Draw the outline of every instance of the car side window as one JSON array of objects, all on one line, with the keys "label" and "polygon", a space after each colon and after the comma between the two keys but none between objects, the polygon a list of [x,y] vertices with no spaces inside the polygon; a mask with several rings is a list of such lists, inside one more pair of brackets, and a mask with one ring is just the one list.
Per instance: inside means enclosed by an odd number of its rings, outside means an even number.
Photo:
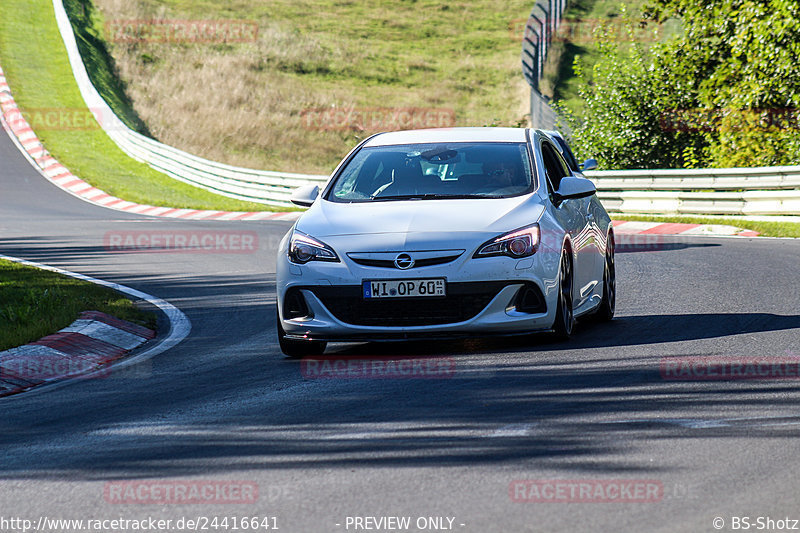
[{"label": "car side window", "polygon": [[579,165],[571,149],[567,143],[561,138],[557,138],[556,140],[561,148],[561,153],[571,171],[580,171]]},{"label": "car side window", "polygon": [[561,167],[563,172],[564,173],[562,177],[568,176],[572,176],[572,170],[570,166],[567,162],[563,154],[557,150],[554,150],[553,152]]},{"label": "car side window", "polygon": [[548,185],[551,193],[557,191],[560,185],[561,179],[569,174],[566,164],[554,148],[547,142],[543,142],[541,146],[542,150],[543,160],[547,176]]}]

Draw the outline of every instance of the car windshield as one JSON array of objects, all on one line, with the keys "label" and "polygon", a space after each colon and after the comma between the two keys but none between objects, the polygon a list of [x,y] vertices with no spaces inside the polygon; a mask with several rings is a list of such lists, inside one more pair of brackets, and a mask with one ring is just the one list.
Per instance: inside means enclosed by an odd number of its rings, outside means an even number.
[{"label": "car windshield", "polygon": [[369,147],[361,149],[341,171],[327,196],[328,200],[336,202],[361,202],[407,200],[429,200],[453,198],[498,198],[522,195],[531,191],[533,184],[529,154],[526,143],[450,143],[446,144],[421,144]]}]

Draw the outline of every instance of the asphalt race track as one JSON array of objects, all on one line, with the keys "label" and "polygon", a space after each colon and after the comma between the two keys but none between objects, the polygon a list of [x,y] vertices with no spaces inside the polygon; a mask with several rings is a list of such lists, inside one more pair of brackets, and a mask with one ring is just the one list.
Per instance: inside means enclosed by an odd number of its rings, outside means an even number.
[{"label": "asphalt race track", "polygon": [[[48,387],[0,400],[0,514],[7,519],[62,519],[274,517],[282,532],[356,531],[354,517],[410,516],[413,532],[419,517],[450,517],[441,524],[458,531],[632,531],[714,531],[713,519],[723,518],[723,530],[731,531],[732,517],[799,519],[800,380],[782,379],[684,381],[664,378],[659,368],[663,357],[717,356],[775,358],[800,355],[800,240],[673,238],[657,249],[618,253],[619,313],[610,325],[580,324],[575,339],[563,345],[543,337],[428,343],[330,346],[329,354],[395,357],[418,355],[452,364],[449,374],[423,379],[320,379],[302,374],[301,363],[281,356],[274,329],[274,249],[291,223],[196,222],[148,218],[95,207],[58,190],[35,172],[3,133],[0,137],[0,252],[120,283],[166,299],[186,313],[192,323],[191,335],[176,347],[125,372]],[[108,497],[108,483],[118,480],[183,480],[244,481],[258,486],[256,503],[119,503]],[[255,253],[110,252],[105,244],[108,232],[145,232],[256,231],[259,245]],[[605,483],[654,483],[661,489],[657,498],[611,502],[513,501],[513,484],[520,480]]]}]

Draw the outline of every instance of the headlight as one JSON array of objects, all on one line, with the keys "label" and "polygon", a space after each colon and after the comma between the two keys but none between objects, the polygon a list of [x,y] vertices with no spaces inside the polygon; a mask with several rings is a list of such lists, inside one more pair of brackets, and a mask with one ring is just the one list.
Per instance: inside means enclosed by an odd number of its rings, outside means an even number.
[{"label": "headlight", "polygon": [[521,258],[530,256],[534,254],[540,241],[540,232],[538,224],[534,224],[502,235],[487,242],[480,246],[473,257],[475,258],[497,256],[508,256],[514,258]]},{"label": "headlight", "polygon": [[288,253],[290,261],[299,264],[304,264],[310,261],[320,261],[339,262],[339,258],[331,247],[299,231],[294,230],[289,244]]}]

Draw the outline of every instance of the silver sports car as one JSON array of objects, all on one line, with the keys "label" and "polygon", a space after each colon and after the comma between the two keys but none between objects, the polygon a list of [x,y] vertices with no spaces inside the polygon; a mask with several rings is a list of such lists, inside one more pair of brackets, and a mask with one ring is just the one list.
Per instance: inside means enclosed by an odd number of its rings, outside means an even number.
[{"label": "silver sports car", "polygon": [[277,331],[283,353],[295,357],[322,353],[328,341],[362,341],[528,333],[548,330],[564,340],[571,335],[576,317],[589,316],[606,321],[613,317],[615,305],[614,235],[610,218],[598,200],[594,185],[566,162],[552,135],[538,130],[503,128],[455,128],[381,133],[362,141],[339,165],[323,190],[311,185],[294,191],[292,202],[310,208],[298,220],[279,245],[277,268]]}]

